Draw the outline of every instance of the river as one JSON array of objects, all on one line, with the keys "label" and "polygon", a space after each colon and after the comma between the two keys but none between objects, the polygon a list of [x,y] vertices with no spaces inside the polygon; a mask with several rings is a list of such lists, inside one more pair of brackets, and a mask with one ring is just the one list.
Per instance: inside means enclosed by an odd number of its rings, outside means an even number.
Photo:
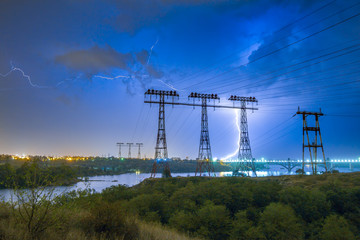
[{"label": "river", "polygon": [[[120,185],[126,185],[130,187],[140,183],[145,179],[150,177],[150,173],[128,173],[126,174],[114,175],[110,175],[92,176],[87,178],[86,182],[84,177],[83,179],[77,183],[71,186],[61,186],[55,187],[55,195],[59,195],[70,191],[89,188],[95,190],[95,192],[100,192],[106,188],[113,186]],[[272,165],[269,169],[261,171],[257,171],[257,177],[275,176],[284,175],[289,175],[287,171],[281,167],[276,165]],[[8,201],[12,198],[13,192],[11,189],[1,189],[0,192],[1,199]],[[194,173],[172,173],[172,177],[183,177],[194,176]],[[335,168],[341,172],[349,172],[360,171],[360,166],[351,170],[348,168]],[[217,172],[216,175],[218,177],[222,177],[231,176],[232,172]],[[310,174],[310,167],[305,168],[306,174]],[[161,177],[161,173],[156,175],[157,178]],[[290,174],[292,175],[296,174],[294,170]]]}]

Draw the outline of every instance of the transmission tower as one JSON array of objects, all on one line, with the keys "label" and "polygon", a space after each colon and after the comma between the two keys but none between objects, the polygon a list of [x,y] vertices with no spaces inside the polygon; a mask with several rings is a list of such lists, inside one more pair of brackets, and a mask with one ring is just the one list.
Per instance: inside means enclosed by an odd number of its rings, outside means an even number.
[{"label": "transmission tower", "polygon": [[[174,102],[174,98],[180,96],[174,91],[168,91],[148,90],[145,94],[145,99],[148,94],[150,98],[149,100],[144,99],[144,103],[159,104],[159,122],[157,142],[155,154],[155,160],[152,172],[151,177],[154,177],[156,172],[157,164],[161,162],[165,162],[165,168],[168,167],[166,160],[167,158],[167,153],[165,133],[165,104],[174,106],[174,105],[198,107],[202,107],[201,120],[201,130],[199,150],[198,161],[195,176],[199,172],[200,176],[203,172],[208,172],[209,176],[214,173],[214,169],[212,159],[208,126],[207,108],[211,107],[212,108],[241,109],[259,110],[256,108],[250,107],[244,107],[220,105],[215,104],[216,99],[220,101],[217,94],[206,94],[192,93],[187,97],[193,99],[193,103]],[[169,97],[170,95],[172,101],[165,101],[165,96]],[[155,101],[151,99],[154,95],[158,99]],[[213,104],[208,104],[211,100],[215,100]],[[194,102],[197,100],[201,100],[200,104]],[[158,157],[160,156],[164,158]]]},{"label": "transmission tower", "polygon": [[141,159],[141,148],[143,145],[143,143],[136,143],[136,144],[138,147],[138,159]]},{"label": "transmission tower", "polygon": [[132,145],[135,143],[127,143],[127,144],[129,148],[128,153],[128,159],[131,159],[131,151]]},{"label": "transmission tower", "polygon": [[[151,177],[155,177],[158,167],[158,163],[164,166],[164,172],[171,176],[171,174],[168,162],[168,157],[166,137],[165,126],[165,104],[172,104],[165,101],[165,97],[167,98],[171,97],[172,103],[173,105],[175,97],[179,98],[178,92],[174,91],[168,91],[149,89],[145,94],[145,99],[147,95],[150,97],[150,101],[145,101],[145,103],[154,103],[159,104],[159,108],[158,129],[157,138],[155,150],[155,160],[152,168]],[[155,96],[156,100],[158,98],[159,101],[152,101],[152,96]]]},{"label": "transmission tower", "polygon": [[123,143],[119,142],[116,144],[119,148],[119,150],[118,155],[120,159],[122,155],[121,149],[123,144],[124,146],[124,143]]},{"label": "transmission tower", "polygon": [[[305,157],[305,148],[309,148],[310,161],[312,169],[312,174],[316,175],[318,170],[316,166],[320,164],[324,165],[325,171],[327,173],[327,169],[325,156],[320,129],[319,120],[319,116],[323,116],[325,115],[321,112],[321,108],[319,112],[314,112],[300,111],[300,106],[296,114],[298,115],[302,115],[303,117],[303,142],[302,149],[303,151],[302,172],[304,175]],[[308,127],[307,117],[309,116],[314,116],[315,118],[315,127]],[[322,161],[318,161],[317,156],[317,151],[318,147],[322,149],[323,160]],[[310,142],[309,132],[314,132],[314,140]],[[308,145],[305,145],[305,134],[306,132],[307,144]],[[318,144],[318,134],[319,136],[320,144]]]},{"label": "transmission tower", "polygon": [[249,171],[252,170],[255,176],[257,176],[256,171],[255,164],[253,160],[252,155],[248,130],[247,113],[246,111],[247,109],[246,105],[249,103],[258,103],[258,100],[254,97],[241,97],[233,95],[227,100],[240,102],[240,107],[241,111],[240,118],[240,140],[238,156],[238,162],[234,172],[234,176],[235,175],[239,174],[239,171],[247,171],[249,176]]},{"label": "transmission tower", "polygon": [[199,176],[201,176],[203,171],[208,173],[209,176],[215,176],[214,167],[213,165],[210,141],[208,125],[208,118],[207,111],[208,105],[207,103],[212,100],[220,100],[217,94],[207,94],[193,93],[193,92],[187,97],[193,99],[195,106],[195,99],[201,100],[201,126],[200,143],[199,147],[198,160],[195,176],[199,173]]}]

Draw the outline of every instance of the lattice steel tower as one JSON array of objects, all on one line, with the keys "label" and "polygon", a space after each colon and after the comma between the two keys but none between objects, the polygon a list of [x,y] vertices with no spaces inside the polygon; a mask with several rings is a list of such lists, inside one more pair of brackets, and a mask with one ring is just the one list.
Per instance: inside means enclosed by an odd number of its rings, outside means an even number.
[{"label": "lattice steel tower", "polygon": [[128,147],[129,145],[128,155],[128,159],[131,159],[131,151],[132,145],[135,143],[127,143]]},{"label": "lattice steel tower", "polygon": [[200,143],[199,148],[198,161],[195,176],[199,173],[199,176],[201,176],[202,172],[208,172],[208,176],[215,176],[214,167],[213,165],[210,141],[208,125],[207,102],[211,100],[220,100],[217,94],[206,94],[192,93],[188,96],[189,100],[191,97],[195,102],[195,99],[200,99],[202,104],[201,105],[201,126]]},{"label": "lattice steel tower", "polygon": [[143,143],[136,143],[136,144],[138,147],[138,157],[137,155],[138,159],[141,159],[141,148],[143,145]]},{"label": "lattice steel tower", "polygon": [[235,175],[239,174],[239,171],[246,171],[249,173],[250,169],[254,174],[256,177],[256,171],[255,164],[253,160],[250,142],[248,130],[247,113],[247,109],[246,105],[249,103],[258,103],[258,100],[254,97],[241,97],[233,95],[227,100],[234,101],[239,101],[241,105],[240,122],[240,140],[238,156],[238,162],[234,172],[234,176]]},{"label": "lattice steel tower", "polygon": [[[165,97],[171,97],[173,103],[175,97],[179,97],[176,91],[166,91],[149,89],[145,94],[145,97],[150,95],[150,101],[145,101],[145,103],[155,103],[159,104],[159,108],[158,129],[157,138],[155,150],[155,159],[152,170],[151,177],[155,177],[157,171],[158,163],[164,165],[164,171],[169,173],[171,177],[170,169],[168,163],[168,157],[166,137],[165,126],[165,104],[170,104],[165,101]],[[159,101],[152,101],[151,96],[159,97]]]},{"label": "lattice steel tower", "polygon": [[[309,148],[310,161],[312,169],[312,174],[316,175],[318,171],[317,165],[324,165],[325,171],[326,173],[327,171],[326,161],[325,157],[321,134],[320,129],[319,120],[319,116],[323,116],[325,115],[321,112],[321,108],[319,112],[314,112],[300,111],[300,106],[296,114],[304,116],[303,117],[303,143],[302,148],[303,152],[302,167],[302,172],[304,175],[305,157],[305,148]],[[315,127],[309,127],[307,121],[307,117],[310,116],[314,116],[315,118]],[[317,149],[321,147],[323,158],[321,162],[317,158]],[[314,133],[314,139],[311,144],[309,135],[309,131]],[[307,144],[308,145],[305,145],[305,134],[306,132]],[[318,144],[318,134],[319,136],[320,144]]]},{"label": "lattice steel tower", "polygon": [[118,153],[120,159],[122,155],[122,151],[121,150],[123,144],[124,146],[124,143],[119,142],[116,144],[119,148],[119,152]]}]

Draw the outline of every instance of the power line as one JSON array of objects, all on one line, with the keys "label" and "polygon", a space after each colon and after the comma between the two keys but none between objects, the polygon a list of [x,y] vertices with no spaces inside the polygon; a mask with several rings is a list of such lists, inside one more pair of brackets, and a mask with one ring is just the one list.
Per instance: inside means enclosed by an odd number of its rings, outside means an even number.
[{"label": "power line", "polygon": [[[336,0],[330,2],[325,4],[311,12],[310,13],[303,16],[288,24],[287,24],[274,32],[275,33],[281,32],[290,26],[301,21],[322,10],[334,3]],[[211,64],[205,67],[194,74],[192,74],[184,78],[181,82],[183,82],[189,80],[189,79],[200,75],[199,73],[200,73],[212,66],[218,65],[220,63],[214,63],[216,64]],[[247,49],[242,49],[241,51],[237,51],[234,53],[232,53],[223,58],[220,59],[219,62],[223,62],[223,61],[228,59],[232,57],[242,51],[244,51]],[[275,41],[263,47],[268,47],[280,41],[281,39],[279,41],[279,39]],[[246,53],[245,55],[244,55],[239,58],[246,57],[247,57]],[[215,68],[209,71],[210,72],[217,69]]]},{"label": "power line", "polygon": [[[235,88],[235,90],[237,90],[243,88],[251,88],[258,87],[260,83],[280,77],[285,75],[291,73],[319,64],[328,61],[332,60],[339,57],[345,56],[345,55],[353,53],[360,50],[360,48],[356,48],[347,52],[330,57],[326,59],[321,60],[317,62],[313,63],[294,69],[287,72],[283,73],[263,79],[255,82],[244,85],[240,87]],[[342,49],[320,56],[314,58],[308,59],[302,62],[290,65],[274,71],[272,72],[275,72],[289,68],[293,67],[294,66],[300,65],[304,63],[310,62],[314,60],[340,52],[350,48],[353,48],[355,46],[360,46],[360,44],[356,44],[356,45]],[[225,93],[230,91],[224,91],[220,93]],[[226,83],[226,85],[231,85],[228,83]]]},{"label": "power line", "polygon": [[302,38],[277,49],[270,52],[254,59],[250,61],[246,64],[242,64],[239,66],[235,68],[230,69],[222,73],[215,76],[199,82],[188,87],[187,88],[193,87],[197,85],[202,84],[209,81],[224,75],[225,74],[233,71],[240,68],[241,67],[254,63],[264,58],[272,55],[282,50],[299,43],[304,41],[310,38],[318,35],[321,33],[336,27],[353,19],[359,16],[360,16],[360,12],[347,18],[337,22],[320,30],[306,36]]}]

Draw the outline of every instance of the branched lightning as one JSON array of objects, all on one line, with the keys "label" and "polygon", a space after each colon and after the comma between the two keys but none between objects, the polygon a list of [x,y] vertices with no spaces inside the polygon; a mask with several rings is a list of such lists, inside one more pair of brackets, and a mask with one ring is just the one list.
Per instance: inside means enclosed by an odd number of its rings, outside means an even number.
[{"label": "branched lightning", "polygon": [[[96,75],[92,77],[95,78],[99,78],[109,80],[114,80],[118,79],[123,78],[131,79],[135,77],[134,76],[128,75],[119,75],[114,77],[110,77],[101,75]],[[153,45],[151,47],[149,52],[149,56],[146,65],[149,65],[151,58],[154,47],[156,46],[159,40],[159,38],[157,38],[157,39]],[[176,88],[172,85],[163,81],[164,80],[158,79],[156,80],[158,81],[169,88],[176,91],[184,91]],[[142,75],[142,77],[151,77],[148,75]]]},{"label": "branched lightning", "polygon": [[43,88],[41,89],[48,88],[52,88],[49,86],[44,86],[38,85],[32,82],[31,77],[29,75],[25,74],[25,72],[20,68],[16,67],[15,68],[11,62],[11,69],[8,73],[4,74],[1,74],[0,72],[0,76],[5,77],[9,76],[11,73],[16,71],[21,73],[23,77],[27,79],[30,86],[34,87],[35,88]]},{"label": "branched lightning", "polygon": [[74,79],[68,78],[66,79],[57,83],[55,87],[56,88],[63,84],[67,81],[75,81],[79,79],[81,79],[79,78],[83,75],[81,74],[80,74],[75,78]]},{"label": "branched lightning", "polygon": [[110,77],[98,75],[92,76],[95,78],[100,78],[108,80],[113,80],[121,78],[131,78],[131,76],[121,75],[116,76],[114,77]]},{"label": "branched lightning", "polygon": [[153,49],[157,44],[159,40],[159,38],[157,38],[156,42],[151,46],[149,55],[148,59],[147,64],[148,65],[150,61],[152,55]]},{"label": "branched lightning", "polygon": [[240,114],[240,110],[235,110],[235,122],[237,130],[239,134],[237,135],[239,136],[238,139],[237,149],[232,153],[221,159],[224,160],[230,160],[239,153],[240,145],[240,127],[239,122]]}]

